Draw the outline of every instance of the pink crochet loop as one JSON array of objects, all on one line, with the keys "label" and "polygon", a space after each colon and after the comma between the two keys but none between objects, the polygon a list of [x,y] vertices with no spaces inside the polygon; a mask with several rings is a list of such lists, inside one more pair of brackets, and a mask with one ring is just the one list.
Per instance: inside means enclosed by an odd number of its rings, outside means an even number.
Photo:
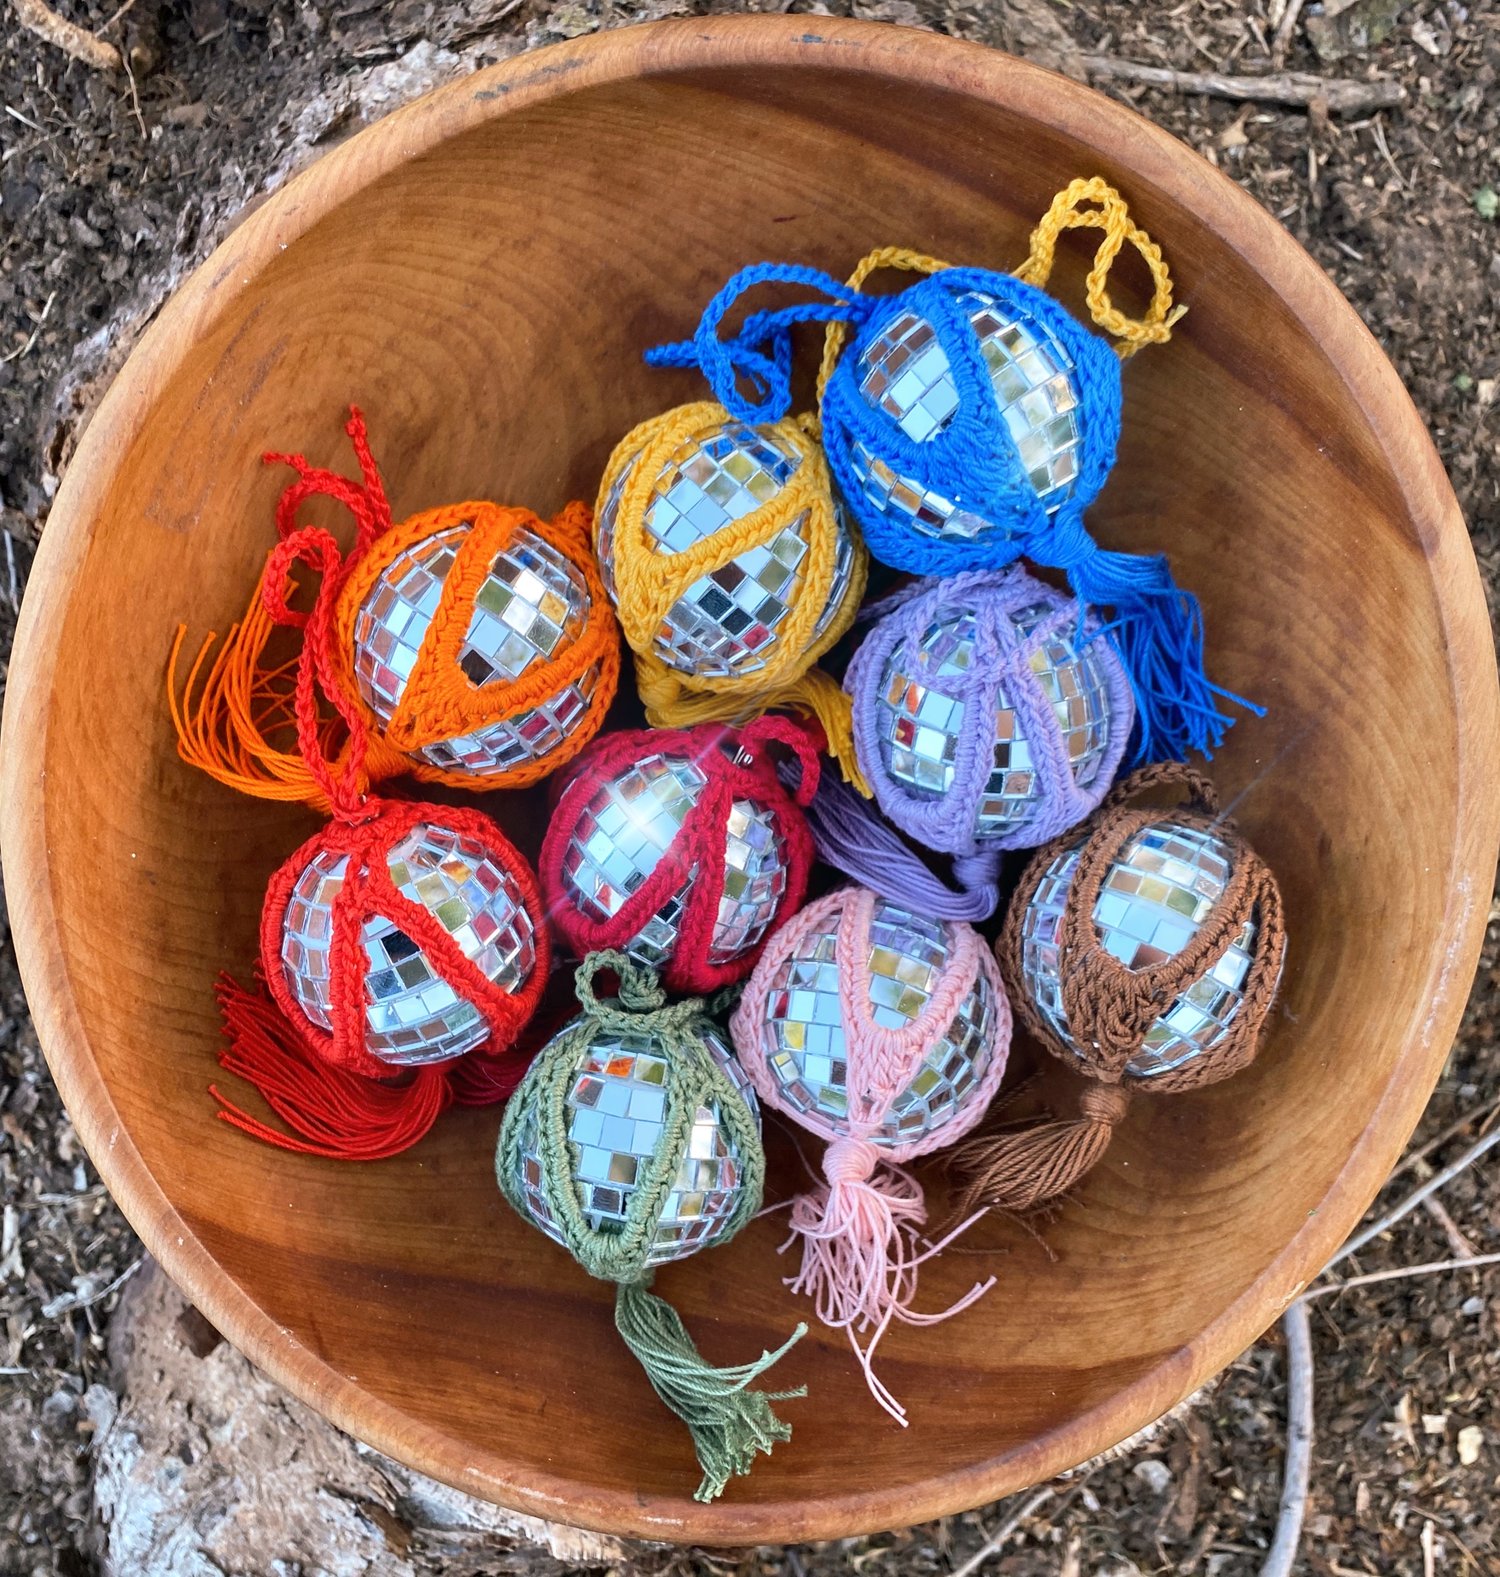
[{"label": "pink crochet loop", "polygon": [[[947,922],[949,964],[919,1017],[895,1031],[872,1020],[870,968],[871,928],[880,899],[867,888],[850,886],[828,894],[793,917],[768,943],[730,1022],[735,1051],[763,1102],[831,1142],[823,1160],[824,1181],[792,1201],[791,1242],[802,1240],[801,1267],[787,1285],[812,1297],[821,1322],[846,1332],[874,1397],[898,1422],[905,1423],[905,1410],[873,1372],[874,1351],[893,1319],[916,1326],[936,1323],[965,1309],[993,1285],[993,1278],[975,1285],[948,1308],[931,1313],[914,1310],[918,1268],[978,1217],[972,1217],[936,1244],[921,1243],[927,1213],[921,1185],[900,1163],[955,1142],[978,1123],[1003,1079],[1011,1034],[1011,1011],[993,956],[975,930],[961,922]],[[777,1051],[770,1025],[773,985],[779,970],[810,938],[833,930],[845,1049],[847,1115],[841,1120],[792,1106],[767,1059]],[[945,1120],[914,1139],[898,1140],[887,1123],[894,1105],[981,976],[993,995],[991,1050],[978,1078]]]}]

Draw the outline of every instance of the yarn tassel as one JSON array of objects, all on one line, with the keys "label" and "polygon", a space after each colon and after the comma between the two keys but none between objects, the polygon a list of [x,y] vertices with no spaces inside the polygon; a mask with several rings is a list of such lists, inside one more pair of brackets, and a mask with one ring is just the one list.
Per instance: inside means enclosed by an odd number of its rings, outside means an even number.
[{"label": "yarn tassel", "polygon": [[1124,1085],[1091,1083],[1081,1092],[1077,1119],[1046,1119],[1004,1132],[977,1137],[958,1147],[951,1156],[951,1166],[962,1178],[959,1213],[988,1208],[1025,1215],[1067,1193],[1099,1162],[1129,1107],[1130,1095]]},{"label": "yarn tassel", "polygon": [[[905,1427],[906,1411],[873,1372],[874,1351],[893,1318],[912,1325],[934,1325],[967,1308],[994,1285],[995,1277],[977,1284],[945,1310],[922,1314],[910,1307],[916,1291],[918,1267],[948,1246],[971,1222],[966,1220],[937,1243],[920,1250],[917,1237],[927,1215],[921,1187],[906,1170],[883,1164],[874,1146],[857,1139],[841,1139],[830,1145],[823,1160],[826,1183],[794,1200],[790,1217],[793,1236],[802,1238],[803,1255],[799,1274],[787,1281],[792,1290],[813,1297],[820,1321],[832,1328],[845,1328],[875,1400]],[[863,1346],[858,1333],[874,1332]]]},{"label": "yarn tassel", "polygon": [[983,921],[993,914],[999,902],[999,855],[982,854],[955,861],[954,868],[963,885],[957,890],[944,884],[862,800],[832,774],[824,774],[806,812],[821,860],[891,900],[933,919]]},{"label": "yarn tassel", "polygon": [[446,1065],[420,1066],[408,1083],[393,1085],[348,1073],[314,1057],[263,991],[248,992],[227,976],[221,976],[217,989],[228,1044],[218,1058],[223,1069],[250,1082],[293,1133],[289,1135],[250,1116],[211,1084],[210,1091],[220,1106],[219,1117],[265,1143],[293,1152],[332,1159],[371,1160],[391,1157],[420,1140],[453,1099]]},{"label": "yarn tassel", "polygon": [[776,1416],[771,1403],[806,1395],[806,1387],[773,1393],[750,1390],[749,1386],[776,1363],[807,1333],[801,1322],[785,1344],[747,1364],[720,1368],[709,1365],[697,1350],[676,1310],[642,1284],[620,1283],[617,1289],[615,1317],[617,1330],[641,1364],[661,1400],[688,1425],[704,1476],[693,1498],[706,1503],[721,1495],[732,1476],[750,1473],[757,1451],[769,1454],[775,1443],[790,1440],[791,1427]]},{"label": "yarn tassel", "polygon": [[1137,731],[1132,763],[1184,760],[1194,750],[1210,757],[1233,721],[1217,704],[1224,700],[1262,717],[1265,709],[1212,683],[1205,673],[1203,618],[1198,598],[1175,584],[1166,555],[1134,555],[1099,549],[1090,544],[1073,562],[1065,564],[1072,589],[1083,603],[1114,610],[1104,632],[1118,653],[1131,680],[1136,703]]}]

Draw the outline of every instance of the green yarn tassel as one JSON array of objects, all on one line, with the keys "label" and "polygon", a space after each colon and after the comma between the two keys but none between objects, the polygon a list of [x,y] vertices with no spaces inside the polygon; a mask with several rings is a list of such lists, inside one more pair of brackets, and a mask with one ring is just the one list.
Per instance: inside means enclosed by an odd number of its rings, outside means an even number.
[{"label": "green yarn tassel", "polygon": [[[574,977],[581,1015],[547,1043],[506,1106],[496,1157],[497,1181],[508,1200],[523,1216],[531,1217],[520,1169],[530,1133],[541,1164],[540,1186],[550,1222],[580,1265],[593,1276],[617,1283],[616,1326],[664,1404],[688,1425],[704,1476],[694,1497],[706,1503],[722,1493],[733,1476],[749,1473],[756,1455],[791,1437],[791,1427],[777,1417],[770,1403],[802,1396],[805,1388],[769,1394],[749,1388],[807,1332],[803,1323],[781,1347],[747,1364],[716,1369],[700,1356],[676,1310],[650,1291],[650,1250],[700,1106],[712,1105],[741,1162],[741,1185],[721,1242],[741,1230],[760,1208],[765,1166],[758,1121],[736,1086],[703,1043],[722,998],[707,1003],[695,997],[670,1004],[655,974],[618,952],[597,952],[580,964]],[[616,1036],[652,1041],[666,1061],[663,1126],[655,1152],[642,1163],[621,1221],[602,1231],[589,1224],[574,1177],[578,1150],[569,1137],[568,1099],[581,1062],[592,1046]],[[596,996],[593,978],[606,968],[617,975],[620,988],[612,1000]]]},{"label": "green yarn tassel", "polygon": [[615,1317],[618,1331],[641,1364],[661,1400],[688,1425],[704,1476],[693,1498],[706,1503],[721,1495],[732,1476],[750,1473],[757,1450],[769,1454],[775,1443],[790,1440],[792,1428],[777,1417],[770,1403],[805,1396],[806,1386],[774,1393],[749,1390],[749,1386],[784,1356],[808,1331],[803,1322],[776,1352],[765,1351],[751,1363],[722,1368],[711,1367],[696,1349],[677,1311],[642,1284],[618,1284]]}]

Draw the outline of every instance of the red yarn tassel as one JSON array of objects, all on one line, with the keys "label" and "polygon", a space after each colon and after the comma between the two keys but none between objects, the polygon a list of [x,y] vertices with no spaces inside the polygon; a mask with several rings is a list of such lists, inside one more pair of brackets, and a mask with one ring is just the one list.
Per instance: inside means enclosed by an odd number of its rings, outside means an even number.
[{"label": "red yarn tassel", "polygon": [[288,1151],[332,1159],[373,1160],[395,1156],[420,1140],[454,1099],[447,1064],[419,1067],[408,1083],[393,1085],[345,1072],[313,1054],[263,991],[248,992],[225,974],[216,985],[228,1044],[218,1057],[222,1067],[252,1084],[293,1133],[284,1133],[247,1114],[212,1085],[208,1088],[220,1106],[219,1117],[261,1141]]}]

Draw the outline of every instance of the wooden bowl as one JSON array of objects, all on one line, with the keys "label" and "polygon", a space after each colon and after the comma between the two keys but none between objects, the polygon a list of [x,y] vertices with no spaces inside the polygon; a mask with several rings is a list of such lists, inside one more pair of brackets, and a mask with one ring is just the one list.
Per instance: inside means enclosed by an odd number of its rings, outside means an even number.
[{"label": "wooden bowl", "polygon": [[[1445,1059],[1481,941],[1499,838],[1495,661],[1465,526],[1416,413],[1375,343],[1326,277],[1257,205],[1171,137],[1091,91],[1000,55],[928,34],[810,17],[680,20],[574,41],[464,80],[387,119],[329,155],[255,212],[183,287],[139,346],[91,425],[52,512],[26,604],[4,725],[4,853],[13,925],[39,1032],[83,1142],[148,1247],[214,1323],[271,1376],[373,1445],[476,1495],[547,1517],[626,1534],[721,1543],[803,1540],[909,1523],[978,1504],[1074,1465],[1153,1419],[1247,1346],[1346,1235],[1396,1158]],[[698,392],[692,377],[645,369],[642,348],[688,331],[710,293],[738,265],[768,256],[844,271],[872,244],[898,241],[966,262],[1012,266],[1055,188],[1091,171],[1115,181],[1168,254],[1190,312],[1171,343],[1129,363],[1121,461],[1091,520],[1107,544],[1165,550],[1205,603],[1213,673],[1271,709],[1236,728],[1214,771],[1237,816],[1284,883],[1291,940],[1282,1011],[1253,1070],[1202,1094],[1138,1101],[1106,1161],[1048,1232],[1056,1261],[998,1222],[923,1272],[923,1304],[937,1307],[992,1267],[1002,1283],[977,1309],[937,1329],[892,1332],[881,1372],[912,1412],[905,1432],[875,1409],[839,1335],[815,1331],[779,1371],[812,1395],[785,1407],[796,1436],[712,1507],[694,1505],[691,1447],[613,1335],[610,1293],[509,1212],[491,1180],[494,1111],[460,1113],[400,1160],[353,1167],[275,1154],[214,1120],[215,970],[249,967],[264,881],[313,818],[231,794],[177,760],[163,696],[163,663],[177,621],[223,630],[242,606],[267,548],[283,473],[259,464],[263,449],[292,448],[351,471],[341,425],[349,399],[366,407],[397,512],[485,495],[546,511],[593,492],[609,447],[634,422]],[[777,1218],[732,1245],[665,1271],[658,1282],[717,1361],[749,1357],[808,1311],[782,1287]],[[526,801],[498,812],[533,847],[539,814]],[[1056,288],[1076,305],[1081,252],[1070,254]]]}]

